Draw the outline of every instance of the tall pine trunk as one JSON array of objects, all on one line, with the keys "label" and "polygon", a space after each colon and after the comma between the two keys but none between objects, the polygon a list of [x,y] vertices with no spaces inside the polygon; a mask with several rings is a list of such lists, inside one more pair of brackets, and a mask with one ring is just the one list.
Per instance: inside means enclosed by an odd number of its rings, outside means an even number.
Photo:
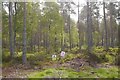
[{"label": "tall pine trunk", "polygon": [[113,38],[114,40],[113,35],[113,24],[112,26],[113,22],[113,19],[112,14],[113,10],[112,9],[113,3],[110,3],[110,36],[111,36],[110,40],[111,38],[110,42],[111,40],[110,44],[112,48],[114,46],[114,42],[113,44],[114,41]]},{"label": "tall pine trunk", "polygon": [[17,2],[15,2],[15,12],[14,25],[14,50],[16,50],[16,24],[17,20],[16,15],[17,17],[17,12],[16,8],[17,6]]},{"label": "tall pine trunk", "polygon": [[64,48],[65,41],[64,38],[64,34],[65,22],[65,18],[66,20],[65,15],[65,11],[63,7],[64,5],[65,4],[61,3],[62,11],[62,16],[64,20],[63,21],[64,24],[62,28],[61,29],[61,37],[62,35],[61,42],[61,50],[64,50],[65,46]]},{"label": "tall pine trunk", "polygon": [[[70,14],[69,12],[68,21],[69,33],[69,37],[70,49],[70,51],[72,47],[71,36],[71,26],[70,22],[71,24]],[[70,12],[70,4],[69,2],[69,7],[68,11]]]},{"label": "tall pine trunk", "polygon": [[26,57],[26,53],[27,49],[26,48],[26,2],[24,2],[24,15],[23,24],[24,22],[23,31],[23,53],[22,58],[23,64],[26,64],[27,60]]},{"label": "tall pine trunk", "polygon": [[79,50],[81,50],[81,40],[80,42],[81,34],[80,36],[81,31],[80,27],[79,16],[79,0],[78,1],[78,28],[79,32],[78,30],[79,38],[79,44],[78,42],[79,46]]},{"label": "tall pine trunk", "polygon": [[13,39],[13,33],[12,20],[12,2],[9,2],[9,39],[10,49],[10,53],[11,59],[13,57],[14,53],[14,47],[12,46],[14,46],[13,42],[14,44]]},{"label": "tall pine trunk", "polygon": [[103,7],[104,19],[104,24],[105,36],[105,49],[108,50],[108,38],[107,25],[106,20],[105,7],[105,2],[103,2]]},{"label": "tall pine trunk", "polygon": [[92,21],[91,10],[89,6],[89,2],[87,2],[87,36],[88,48],[88,52],[91,53],[92,45],[93,45],[92,42]]},{"label": "tall pine trunk", "polygon": [[99,10],[97,8],[97,27],[98,35],[97,42],[97,46],[99,46],[100,40],[100,35],[98,34],[100,34],[99,21]]}]

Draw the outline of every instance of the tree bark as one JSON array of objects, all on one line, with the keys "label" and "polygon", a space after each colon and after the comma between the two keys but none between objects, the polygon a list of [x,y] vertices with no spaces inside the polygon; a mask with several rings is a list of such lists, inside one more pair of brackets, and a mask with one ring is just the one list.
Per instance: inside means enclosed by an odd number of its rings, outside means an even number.
[{"label": "tree bark", "polygon": [[111,43],[110,41],[111,45],[110,43],[111,47],[114,47],[114,43],[113,45],[114,40],[112,39],[114,39],[113,36],[113,26],[112,25],[113,23],[112,19],[113,21],[112,12],[113,12],[112,7],[113,3],[110,3],[110,32],[111,38],[110,37],[111,41]]},{"label": "tree bark", "polygon": [[91,10],[89,6],[89,2],[87,2],[87,36],[88,48],[88,52],[91,53],[92,45],[93,45],[92,42],[92,23]]},{"label": "tree bark", "polygon": [[97,8],[97,26],[98,36],[97,40],[98,38],[97,42],[97,46],[99,46],[100,40],[100,35],[98,34],[100,34],[99,21],[99,17],[98,13],[99,15],[99,10]]},{"label": "tree bark", "polygon": [[107,25],[106,20],[105,7],[105,2],[103,2],[103,7],[104,19],[104,24],[105,36],[105,49],[108,50],[108,38]]},{"label": "tree bark", "polygon": [[[69,33],[69,37],[70,49],[70,51],[72,47],[71,40],[71,29],[70,20],[71,22],[70,15],[70,14],[69,12],[68,21]],[[69,9],[68,9],[70,13],[70,3],[69,4]]]},{"label": "tree bark", "polygon": [[14,44],[13,39],[13,33],[12,20],[12,2],[9,2],[9,38],[10,50],[10,54],[11,58],[13,58],[14,52],[14,47],[12,46],[14,46],[13,42]]},{"label": "tree bark", "polygon": [[23,30],[23,53],[22,58],[23,64],[26,64],[27,61],[26,56],[26,50],[27,52],[26,45],[26,2],[24,2],[24,17],[23,21],[24,25]]},{"label": "tree bark", "polygon": [[17,6],[17,2],[15,2],[15,12],[14,25],[14,50],[16,50],[16,26],[17,20],[16,15],[17,17],[17,12],[16,8]]},{"label": "tree bark", "polygon": [[79,38],[79,44],[78,42],[79,46],[79,50],[81,50],[81,45],[80,36],[81,38],[80,32],[81,32],[79,19],[79,0],[78,1],[78,28],[79,32],[78,30]]}]

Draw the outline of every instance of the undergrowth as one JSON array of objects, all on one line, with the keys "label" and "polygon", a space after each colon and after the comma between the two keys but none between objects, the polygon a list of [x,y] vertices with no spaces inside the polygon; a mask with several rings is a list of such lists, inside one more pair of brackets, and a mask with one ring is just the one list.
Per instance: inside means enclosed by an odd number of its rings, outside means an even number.
[{"label": "undergrowth", "polygon": [[61,78],[59,77],[64,78],[118,78],[118,68],[114,66],[115,67],[107,68],[98,68],[86,67],[89,69],[81,70],[78,72],[77,72],[72,69],[58,68],[57,69],[55,68],[46,69],[42,71],[38,72],[40,71],[32,73],[27,77],[32,78]]}]

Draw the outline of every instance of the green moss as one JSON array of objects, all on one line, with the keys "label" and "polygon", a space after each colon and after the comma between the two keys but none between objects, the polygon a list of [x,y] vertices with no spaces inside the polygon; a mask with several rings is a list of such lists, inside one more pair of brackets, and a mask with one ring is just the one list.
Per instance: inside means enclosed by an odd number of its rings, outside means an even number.
[{"label": "green moss", "polygon": [[71,70],[59,69],[47,69],[45,70],[44,70],[40,72],[32,73],[33,74],[29,75],[29,78],[37,78],[35,77],[39,78],[37,77],[42,78],[43,78],[47,76],[51,77],[55,77],[59,78],[61,76],[63,78],[72,77],[70,78],[77,77],[79,75],[75,72]]},{"label": "green moss", "polygon": [[88,72],[82,71],[79,72],[79,77],[85,78],[85,77],[89,75]]},{"label": "green moss", "polygon": [[46,74],[50,74],[54,72],[52,71],[55,71],[55,69],[48,69],[44,71]]},{"label": "green moss", "polygon": [[48,77],[55,78],[61,78],[59,77],[64,78],[98,78],[96,77],[103,78],[118,78],[118,68],[114,66],[110,68],[96,68],[88,67],[88,70],[87,68],[84,70],[80,70],[80,72],[77,72],[71,69],[60,68],[56,69],[55,68],[47,69],[46,69],[42,71],[33,73],[29,75],[29,78],[32,78],[30,77],[35,78],[44,78]]},{"label": "green moss", "polygon": [[118,68],[117,67],[114,67],[110,68],[103,68],[97,69],[95,70],[97,75],[101,78],[117,78],[118,76]]},{"label": "green moss", "polygon": [[99,53],[104,51],[104,48],[101,46],[95,47],[94,45],[93,49],[95,53]]},{"label": "green moss", "polygon": [[117,52],[118,51],[118,47],[114,48],[110,48],[108,49],[112,52]]},{"label": "green moss", "polygon": [[71,60],[76,57],[75,56],[74,54],[67,54],[67,56],[63,59],[65,63],[65,61],[67,61]]},{"label": "green moss", "polygon": [[115,57],[110,55],[106,54],[106,58],[108,59],[109,63],[114,63],[115,59]]}]

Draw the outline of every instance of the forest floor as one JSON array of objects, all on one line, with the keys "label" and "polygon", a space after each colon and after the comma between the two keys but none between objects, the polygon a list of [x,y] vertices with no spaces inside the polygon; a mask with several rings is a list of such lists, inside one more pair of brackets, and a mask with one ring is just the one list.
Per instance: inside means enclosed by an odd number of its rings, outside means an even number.
[{"label": "forest floor", "polygon": [[118,66],[114,65],[111,60],[115,60],[113,59],[115,58],[110,56],[115,56],[110,54],[104,54],[110,59],[109,63],[108,61],[100,63],[99,60],[97,63],[97,59],[98,58],[94,59],[93,60],[94,56],[93,54],[92,56],[88,58],[89,57],[85,55],[87,54],[73,54],[71,53],[66,55],[68,56],[66,57],[62,60],[58,60],[54,61],[50,60],[46,61],[46,59],[42,61],[33,61],[38,63],[36,64],[38,65],[29,65],[31,64],[23,65],[18,63],[11,65],[2,67],[2,77],[5,78],[61,78],[59,77],[66,78],[81,78],[79,77],[84,78],[84,77],[87,78],[118,78],[118,74],[119,70],[118,71]]}]

